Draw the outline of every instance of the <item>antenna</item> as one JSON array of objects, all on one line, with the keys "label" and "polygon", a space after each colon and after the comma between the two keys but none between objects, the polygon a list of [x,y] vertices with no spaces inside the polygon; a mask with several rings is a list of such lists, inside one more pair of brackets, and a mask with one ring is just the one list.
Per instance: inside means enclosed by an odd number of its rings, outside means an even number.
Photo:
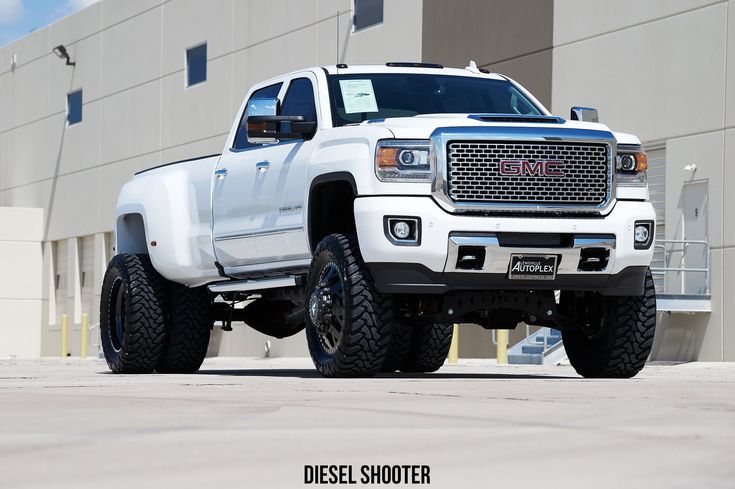
[{"label": "antenna", "polygon": [[340,27],[339,22],[340,12],[338,9],[336,16],[336,65],[339,65],[339,35]]}]

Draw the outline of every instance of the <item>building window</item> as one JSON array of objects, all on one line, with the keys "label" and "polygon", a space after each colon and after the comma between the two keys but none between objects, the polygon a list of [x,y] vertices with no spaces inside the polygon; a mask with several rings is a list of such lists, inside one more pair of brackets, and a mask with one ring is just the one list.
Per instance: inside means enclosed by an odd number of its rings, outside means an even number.
[{"label": "building window", "polygon": [[205,43],[198,46],[188,49],[186,53],[187,77],[187,86],[192,86],[206,81],[207,75],[207,45]]},{"label": "building window", "polygon": [[383,0],[354,0],[354,7],[353,30],[356,31],[370,27],[379,24],[383,22],[383,10],[384,4]]},{"label": "building window", "polygon": [[68,126],[76,124],[82,122],[82,90],[80,89],[73,92],[67,94],[67,124]]}]

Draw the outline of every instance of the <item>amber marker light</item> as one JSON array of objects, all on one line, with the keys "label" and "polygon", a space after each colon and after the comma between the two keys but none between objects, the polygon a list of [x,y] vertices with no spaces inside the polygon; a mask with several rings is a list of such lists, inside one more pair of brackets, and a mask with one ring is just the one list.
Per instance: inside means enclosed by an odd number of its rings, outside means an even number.
[{"label": "amber marker light", "polygon": [[636,153],[635,155],[636,165],[636,169],[635,167],[636,172],[642,172],[648,170],[648,162],[647,155],[644,151],[640,153]]},{"label": "amber marker light", "polygon": [[379,147],[376,156],[377,161],[377,165],[379,168],[386,167],[397,167],[397,154],[400,148],[392,147]]}]

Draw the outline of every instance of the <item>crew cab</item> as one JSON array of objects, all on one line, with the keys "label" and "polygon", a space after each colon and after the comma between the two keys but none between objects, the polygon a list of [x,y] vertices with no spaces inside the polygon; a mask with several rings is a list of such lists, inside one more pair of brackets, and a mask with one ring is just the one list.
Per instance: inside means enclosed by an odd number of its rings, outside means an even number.
[{"label": "crew cab", "polygon": [[210,330],[216,322],[226,331],[239,322],[278,339],[304,331],[315,368],[324,376],[370,376],[382,371],[430,372],[441,368],[449,348],[454,323],[475,323],[489,329],[511,329],[522,323],[560,329],[570,363],[584,377],[632,377],[643,367],[652,345],[656,319],[655,293],[650,271],[655,214],[648,199],[646,154],[637,138],[599,124],[594,108],[573,107],[569,120],[552,114],[530,93],[511,78],[475,67],[453,69],[426,63],[389,63],[382,65],[309,67],[252,86],[240,108],[220,154],[171,163],[139,172],[119,193],[115,225],[117,253],[108,266],[101,293],[101,337],[105,355],[112,372],[196,372],[205,357]]}]

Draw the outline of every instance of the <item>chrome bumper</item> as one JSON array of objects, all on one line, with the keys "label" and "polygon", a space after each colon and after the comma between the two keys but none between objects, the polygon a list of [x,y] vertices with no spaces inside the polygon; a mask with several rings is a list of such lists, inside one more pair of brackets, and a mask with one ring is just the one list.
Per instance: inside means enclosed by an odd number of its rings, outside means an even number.
[{"label": "chrome bumper", "polygon": [[[488,273],[507,274],[511,255],[523,254],[532,255],[558,255],[556,275],[576,274],[604,273],[613,268],[615,257],[616,238],[612,236],[586,235],[582,234],[574,236],[571,247],[531,247],[501,246],[500,241],[497,236],[492,234],[482,235],[452,234],[449,238],[448,256],[443,272],[482,273]],[[483,247],[485,251],[485,258],[482,266],[472,269],[458,267],[458,260],[460,256],[460,250],[462,246]],[[598,270],[580,270],[580,261],[584,249],[599,249],[606,250],[608,256],[606,265]]]}]

